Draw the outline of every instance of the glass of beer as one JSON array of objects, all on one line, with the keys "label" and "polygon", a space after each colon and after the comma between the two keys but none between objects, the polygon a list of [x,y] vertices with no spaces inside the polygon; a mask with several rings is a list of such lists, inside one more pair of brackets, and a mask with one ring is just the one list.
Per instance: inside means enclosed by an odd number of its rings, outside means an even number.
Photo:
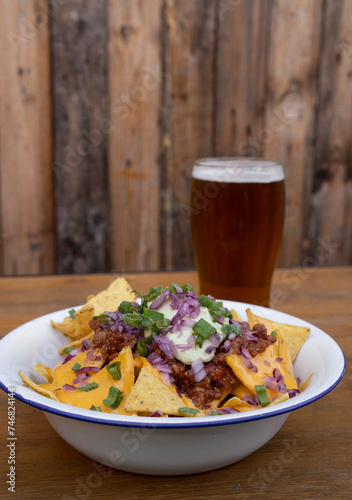
[{"label": "glass of beer", "polygon": [[195,261],[199,277],[200,293],[218,298],[269,306],[271,281],[281,243],[284,218],[284,170],[279,162],[255,158],[205,158],[197,160],[193,168],[190,207],[190,216],[192,239]]}]

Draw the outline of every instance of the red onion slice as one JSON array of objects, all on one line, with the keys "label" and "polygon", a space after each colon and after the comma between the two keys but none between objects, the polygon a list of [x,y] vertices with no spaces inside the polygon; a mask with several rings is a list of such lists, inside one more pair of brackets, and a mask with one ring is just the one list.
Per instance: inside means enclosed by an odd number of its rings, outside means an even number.
[{"label": "red onion slice", "polygon": [[256,366],[249,360],[245,358],[242,356],[241,358],[244,365],[249,369],[254,372],[258,372],[258,370]]},{"label": "red onion slice", "polygon": [[241,345],[239,349],[241,354],[245,359],[247,359],[248,360],[252,358],[252,357],[249,352],[247,348],[242,346]]},{"label": "red onion slice", "polygon": [[191,364],[194,376],[196,382],[199,382],[204,379],[207,375],[206,370],[205,371],[203,360],[202,362],[201,358],[198,358]]},{"label": "red onion slice", "polygon": [[74,374],[79,375],[85,373],[87,373],[93,371],[100,371],[100,368],[98,367],[92,366],[90,367],[84,367],[80,368],[74,372],[76,373]]},{"label": "red onion slice", "polygon": [[91,346],[92,347],[93,344],[92,343],[89,339],[84,339],[82,342],[81,352],[82,351],[88,350]]},{"label": "red onion slice", "polygon": [[74,379],[73,379],[72,383],[75,384],[79,383],[80,385],[80,383],[88,378],[89,378],[89,377],[88,373],[83,373],[81,374],[77,377]]},{"label": "red onion slice", "polygon": [[163,415],[163,414],[160,410],[156,410],[149,416],[152,417],[162,417]]},{"label": "red onion slice", "polygon": [[65,383],[62,387],[63,391],[77,390],[76,389],[76,388],[72,385]]},{"label": "red onion slice", "polygon": [[161,307],[165,300],[168,293],[168,290],[164,290],[160,293],[162,294],[149,304],[149,309],[155,310]]}]

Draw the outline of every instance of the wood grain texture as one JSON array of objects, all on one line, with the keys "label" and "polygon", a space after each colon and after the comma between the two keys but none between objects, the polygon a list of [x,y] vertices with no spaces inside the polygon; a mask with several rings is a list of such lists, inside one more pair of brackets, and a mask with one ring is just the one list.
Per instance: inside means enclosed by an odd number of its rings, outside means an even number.
[{"label": "wood grain texture", "polygon": [[[173,477],[141,476],[103,468],[68,445],[54,431],[40,411],[16,400],[16,433],[17,437],[16,456],[16,497],[26,500],[70,500],[80,498],[96,498],[109,500],[117,495],[123,500],[152,498],[158,500],[171,499],[262,500],[266,498],[276,500],[298,500],[349,499],[352,491],[350,452],[352,444],[351,416],[352,410],[352,342],[350,332],[352,313],[350,306],[352,299],[352,268],[336,268],[300,268],[276,270],[274,277],[274,290],[281,301],[279,309],[311,322],[331,335],[340,345],[346,356],[347,368],[344,378],[334,390],[319,401],[293,412],[277,435],[258,451],[234,465],[215,471],[192,476]],[[83,302],[87,294],[98,292],[107,286],[113,278],[112,274],[90,275],[0,278],[0,336],[25,321],[61,308],[70,307]],[[197,286],[196,273],[131,273],[126,275],[132,286],[145,293],[150,285],[189,282]],[[6,443],[7,433],[7,396],[0,391],[0,457],[2,480],[0,487],[0,497],[6,499],[14,498],[7,490],[5,479],[8,468]]]},{"label": "wood grain texture", "polygon": [[207,156],[262,156],[281,160],[286,172],[287,204],[284,244],[277,265],[318,266],[352,264],[352,111],[352,0],[52,0],[0,0],[0,274],[68,273],[168,269],[188,269],[194,267],[189,226],[189,195],[192,164],[196,158]]},{"label": "wood grain texture", "polygon": [[2,0],[0,4],[0,196],[0,274],[33,274],[53,272],[55,263],[53,217],[52,145],[51,124],[49,37],[48,18],[45,1],[33,0],[18,2]]},{"label": "wood grain texture", "polygon": [[109,108],[111,120],[111,131],[109,135],[109,182],[111,225],[110,235],[112,268],[118,271],[159,269],[160,265],[160,187],[159,158],[160,130],[159,125],[162,81],[163,77],[161,65],[161,13],[162,1],[145,2],[141,0],[132,2],[112,0],[108,2],[109,11]]},{"label": "wood grain texture", "polygon": [[315,153],[314,176],[314,193],[312,197],[313,212],[311,221],[310,248],[310,254],[324,241],[330,248],[330,253],[324,265],[335,265],[340,262],[351,262],[352,254],[352,152],[351,140],[352,128],[352,3],[348,1],[335,2],[327,0],[324,18],[322,46],[320,56],[318,117],[317,124],[317,145]]},{"label": "wood grain texture", "polygon": [[107,255],[108,241],[109,206],[107,180],[107,134],[110,126],[107,105],[107,56],[106,2],[97,2],[93,0],[72,0],[68,2],[62,2],[52,18],[52,49],[51,53],[53,69],[53,96],[55,119],[55,156],[54,161],[58,264],[58,272],[85,272],[102,271],[109,268]]},{"label": "wood grain texture", "polygon": [[322,0],[314,0],[304,3],[298,0],[287,2],[273,1],[270,36],[268,78],[268,85],[265,114],[265,157],[278,159],[283,164],[286,177],[286,217],[283,242],[278,262],[279,265],[292,266],[300,263],[303,245],[303,228],[305,224],[311,194],[315,116],[317,81],[321,28]]},{"label": "wood grain texture", "polygon": [[218,6],[218,34],[216,62],[215,146],[215,154],[219,156],[262,156],[264,149],[263,138],[265,133],[264,126],[264,113],[268,50],[268,35],[273,26],[269,25],[272,3],[265,0],[256,0],[249,2],[220,2]]},{"label": "wood grain texture", "polygon": [[189,212],[190,190],[192,168],[196,159],[213,155],[212,141],[213,135],[213,115],[215,46],[216,17],[214,0],[196,1],[180,0],[176,2],[167,0],[165,14],[167,40],[165,46],[166,87],[168,92],[166,96],[166,106],[168,106],[168,121],[163,132],[163,147],[169,149],[169,154],[165,155],[163,195],[165,201],[163,209],[164,215],[163,220],[164,246],[166,254],[164,259],[165,267],[172,269],[181,269],[193,267],[193,255],[190,237]]}]

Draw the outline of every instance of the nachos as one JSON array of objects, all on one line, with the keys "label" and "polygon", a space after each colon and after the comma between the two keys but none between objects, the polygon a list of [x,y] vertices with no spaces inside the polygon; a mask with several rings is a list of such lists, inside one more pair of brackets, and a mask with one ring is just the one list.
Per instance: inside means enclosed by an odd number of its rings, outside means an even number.
[{"label": "nachos", "polygon": [[294,375],[293,362],[309,333],[309,328],[280,324],[255,315],[251,310],[247,309],[247,320],[243,320],[236,311],[231,311],[211,296],[197,296],[190,284],[151,287],[148,294],[136,299],[135,293],[122,277],[107,290],[88,300],[86,305],[66,318],[63,323],[51,322],[53,326],[70,337],[71,341],[59,351],[66,357],[55,367],[51,368],[36,364],[35,369],[43,378],[45,383],[37,385],[20,372],[23,382],[43,395],[64,403],[100,412],[146,416],[205,416],[248,411],[281,402],[299,394],[309,382],[302,383]]}]

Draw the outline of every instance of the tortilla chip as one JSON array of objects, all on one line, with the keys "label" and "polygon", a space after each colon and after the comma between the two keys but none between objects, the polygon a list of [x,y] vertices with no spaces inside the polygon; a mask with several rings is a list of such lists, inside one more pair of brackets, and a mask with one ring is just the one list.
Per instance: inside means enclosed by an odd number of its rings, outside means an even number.
[{"label": "tortilla chip", "polygon": [[54,400],[59,401],[55,394],[51,391],[38,385],[32,381],[21,371],[19,371],[19,374],[24,384],[28,387],[32,389],[39,394]]},{"label": "tortilla chip", "polygon": [[[271,376],[276,367],[283,376],[287,389],[297,389],[297,383],[291,371],[292,364],[289,351],[278,329],[277,330],[277,342],[268,346],[264,352],[260,352],[254,357],[250,361],[256,370],[250,368],[241,355],[234,354],[230,354],[226,357],[226,361],[233,371],[236,376],[241,382],[251,393],[256,394],[256,385],[263,385],[263,377]],[[267,387],[267,394],[270,401],[280,396],[280,391],[273,388]]]},{"label": "tortilla chip", "polygon": [[291,357],[292,361],[294,361],[299,351],[303,345],[308,336],[310,332],[309,328],[305,327],[283,324],[260,317],[251,312],[250,309],[247,309],[248,322],[251,328],[252,328],[254,324],[259,323],[264,324],[268,330],[269,335],[273,330],[280,330],[281,334],[287,345],[290,352]]},{"label": "tortilla chip", "polygon": [[233,315],[233,320],[240,322],[243,322],[244,321],[241,317],[237,312],[236,310],[232,309],[231,308],[232,317]]},{"label": "tortilla chip", "polygon": [[62,323],[51,321],[52,326],[66,335],[73,341],[81,339],[89,335],[92,331],[89,325],[94,316],[98,316],[107,311],[115,312],[122,301],[133,301],[136,297],[127,281],[123,278],[117,278],[112,282],[108,288],[95,296],[90,295],[86,304],[74,314],[74,318],[70,317],[66,317]]},{"label": "tortilla chip", "polygon": [[65,335],[69,337],[74,337],[76,328],[76,321],[75,319],[70,317],[66,317],[63,322],[56,322],[52,320],[50,322],[53,327],[61,332]]},{"label": "tortilla chip", "polygon": [[289,400],[289,393],[287,392],[281,395],[277,398],[272,401],[268,406],[270,406],[281,403],[281,402]]},{"label": "tortilla chip", "polygon": [[46,382],[47,383],[51,383],[53,380],[52,369],[42,364],[38,363],[36,363],[34,367],[34,371],[36,371],[39,375],[43,376],[42,377]]},{"label": "tortilla chip", "polygon": [[247,402],[243,401],[239,398],[235,396],[225,402],[223,406],[224,408],[228,407],[232,407],[233,408],[240,412],[255,410],[255,406]]},{"label": "tortilla chip", "polygon": [[129,396],[126,401],[125,406],[126,411],[135,412],[153,413],[154,411],[159,410],[164,414],[180,416],[179,409],[185,407],[185,403],[183,401],[178,395],[173,393],[160,379],[145,366],[141,370],[141,371],[137,380]]},{"label": "tortilla chip", "polygon": [[310,385],[310,381],[313,375],[313,372],[305,382],[300,382],[298,385],[298,390],[299,388],[300,392],[302,392]]},{"label": "tortilla chip", "polygon": [[116,311],[118,307],[122,301],[135,301],[136,296],[128,282],[124,278],[120,277],[113,281],[107,289],[103,291],[89,299],[86,305],[93,308],[94,312],[94,315],[98,315],[102,314],[106,311]]},{"label": "tortilla chip", "polygon": [[241,399],[245,396],[253,397],[255,395],[242,383],[236,386],[236,387],[232,392],[233,395],[236,396]]},{"label": "tortilla chip", "polygon": [[51,320],[51,325],[56,329],[60,331],[74,340],[83,338],[87,335],[92,332],[89,323],[93,317],[94,313],[93,308],[89,307],[86,305],[79,310],[75,312],[75,318],[66,317],[62,323],[58,323]]}]

